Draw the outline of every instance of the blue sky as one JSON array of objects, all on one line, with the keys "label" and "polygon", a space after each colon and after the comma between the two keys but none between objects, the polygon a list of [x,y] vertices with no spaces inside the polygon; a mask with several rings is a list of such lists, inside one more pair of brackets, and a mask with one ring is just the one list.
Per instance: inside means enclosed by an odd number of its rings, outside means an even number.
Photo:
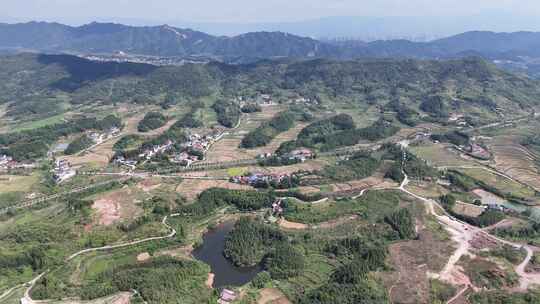
[{"label": "blue sky", "polygon": [[199,0],[195,1],[177,0],[2,0],[0,17],[7,19],[25,21],[30,19],[76,23],[82,23],[92,20],[133,20],[161,22],[175,21],[198,22],[233,22],[237,23],[254,22],[274,22],[297,21],[329,16],[465,16],[478,14],[488,11],[505,12],[517,15],[540,16],[540,0],[534,0],[261,0]]}]

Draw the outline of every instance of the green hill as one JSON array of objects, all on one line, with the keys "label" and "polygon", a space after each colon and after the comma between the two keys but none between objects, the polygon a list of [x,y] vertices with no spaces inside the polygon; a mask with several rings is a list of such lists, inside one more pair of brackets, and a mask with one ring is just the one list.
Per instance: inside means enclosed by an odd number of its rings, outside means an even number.
[{"label": "green hill", "polygon": [[391,102],[394,107],[398,104],[425,117],[435,120],[446,119],[449,113],[466,113],[472,117],[494,118],[497,109],[509,114],[521,115],[530,112],[530,108],[540,100],[540,90],[537,82],[499,70],[495,66],[477,58],[444,61],[394,60],[377,59],[373,60],[340,61],[322,60],[300,61],[287,60],[262,62],[246,65],[230,65],[219,63],[158,67],[144,64],[95,62],[67,55],[24,55],[0,56],[0,103],[7,103],[7,115],[21,115],[28,109],[39,107],[43,103],[53,107],[61,101],[72,105],[84,103],[107,103],[124,102],[160,104],[169,96],[184,97],[188,100],[217,95],[227,98],[264,92],[280,98],[292,92],[320,101],[345,102],[350,104],[383,106]]}]

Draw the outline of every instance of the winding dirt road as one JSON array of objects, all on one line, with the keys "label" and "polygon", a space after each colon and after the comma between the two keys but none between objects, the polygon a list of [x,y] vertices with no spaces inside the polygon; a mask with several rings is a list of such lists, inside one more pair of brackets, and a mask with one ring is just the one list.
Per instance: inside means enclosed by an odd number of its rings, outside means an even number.
[{"label": "winding dirt road", "polygon": [[[68,262],[79,256],[92,252],[102,251],[121,248],[132,246],[147,242],[166,239],[174,237],[176,235],[177,231],[167,223],[167,219],[171,217],[176,217],[181,214],[171,214],[163,218],[162,223],[166,228],[170,230],[170,233],[164,236],[153,237],[137,240],[115,245],[110,245],[99,247],[84,249],[77,252],[69,256],[65,261]],[[23,287],[27,287],[24,296],[21,300],[21,303],[26,304],[33,304],[44,303],[44,301],[35,301],[31,299],[30,293],[33,288],[39,279],[49,272],[51,270],[47,270],[34,278],[30,281],[26,283],[15,286],[6,291],[0,296],[0,301],[6,298],[10,295],[17,289]]]}]

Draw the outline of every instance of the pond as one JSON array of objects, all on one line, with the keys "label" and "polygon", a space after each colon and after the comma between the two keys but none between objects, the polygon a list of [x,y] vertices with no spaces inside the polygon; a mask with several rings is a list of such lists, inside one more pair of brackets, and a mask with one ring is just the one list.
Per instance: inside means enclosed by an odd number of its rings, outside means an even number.
[{"label": "pond", "polygon": [[472,192],[481,198],[482,204],[486,205],[491,204],[497,204],[520,213],[525,211],[529,211],[532,219],[536,221],[540,221],[540,208],[537,206],[528,206],[511,202],[508,201],[494,194],[481,189],[477,189]]},{"label": "pond", "polygon": [[215,229],[208,232],[203,236],[203,244],[193,252],[193,256],[197,259],[210,265],[212,273],[215,275],[214,280],[213,287],[216,288],[227,286],[240,286],[249,282],[262,270],[262,266],[246,267],[237,267],[224,257],[223,252],[226,236],[234,228],[234,222],[226,222],[216,227]]}]

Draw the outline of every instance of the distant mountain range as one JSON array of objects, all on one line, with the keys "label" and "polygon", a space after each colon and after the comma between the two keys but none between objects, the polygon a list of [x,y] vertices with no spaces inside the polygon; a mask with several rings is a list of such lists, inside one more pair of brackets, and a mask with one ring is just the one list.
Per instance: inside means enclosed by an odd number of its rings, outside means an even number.
[{"label": "distant mountain range", "polygon": [[433,59],[442,59],[472,56],[480,56],[494,61],[511,69],[526,71],[540,70],[536,58],[540,58],[540,32],[497,33],[480,31],[470,32],[428,42],[416,42],[405,40],[385,40],[369,42],[356,41],[321,41],[280,32],[252,32],[231,37],[210,35],[203,32],[173,27],[166,25],[137,27],[111,23],[92,23],[78,27],[69,26],[57,23],[30,22],[15,24],[0,24],[0,48],[6,49],[25,50],[53,53],[98,54],[125,53],[152,56],[204,56],[215,60],[234,61],[243,58],[242,62],[281,57],[298,58],[321,58],[344,59],[372,57],[381,58],[390,57]]}]

